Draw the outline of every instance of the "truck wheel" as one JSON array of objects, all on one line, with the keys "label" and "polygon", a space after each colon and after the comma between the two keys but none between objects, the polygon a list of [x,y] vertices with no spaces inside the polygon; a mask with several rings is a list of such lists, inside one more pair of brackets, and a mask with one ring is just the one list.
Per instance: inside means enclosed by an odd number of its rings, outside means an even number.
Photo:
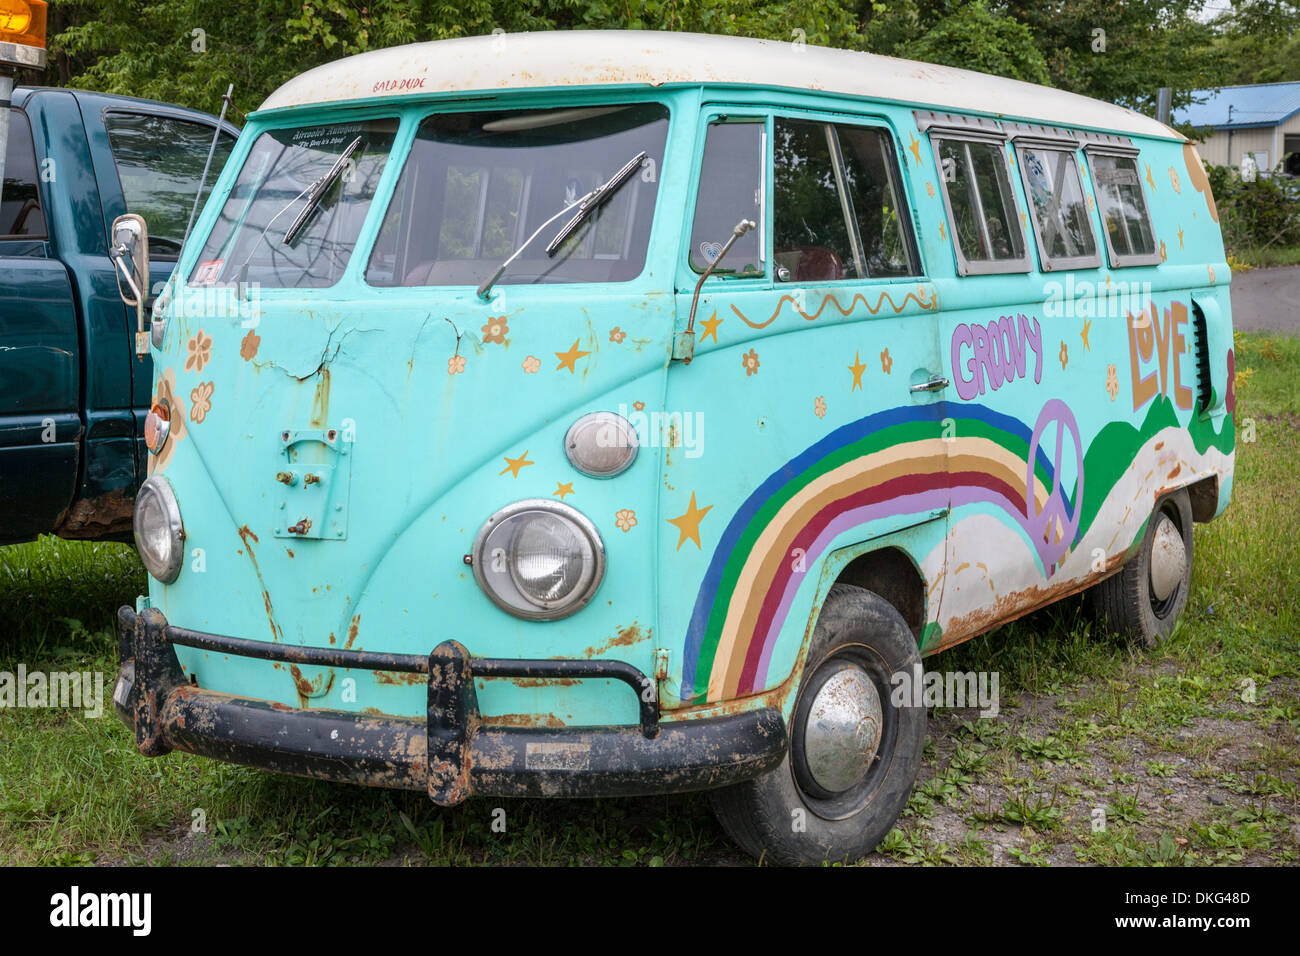
[{"label": "truck wheel", "polygon": [[1092,589],[1093,606],[1103,627],[1112,632],[1149,647],[1155,647],[1171,633],[1189,595],[1193,554],[1192,513],[1188,491],[1181,489],[1160,499],[1149,521],[1140,551],[1121,570]]},{"label": "truck wheel", "polygon": [[751,855],[780,864],[818,864],[824,861],[854,861],[870,852],[890,830],[906,804],[919,768],[925,739],[926,709],[912,704],[910,693],[903,707],[891,703],[892,675],[904,671],[911,677],[921,664],[916,641],[902,616],[881,597],[860,587],[833,585],[817,619],[790,727],[791,746],[782,764],[758,778],[710,793],[715,814],[730,837]]}]

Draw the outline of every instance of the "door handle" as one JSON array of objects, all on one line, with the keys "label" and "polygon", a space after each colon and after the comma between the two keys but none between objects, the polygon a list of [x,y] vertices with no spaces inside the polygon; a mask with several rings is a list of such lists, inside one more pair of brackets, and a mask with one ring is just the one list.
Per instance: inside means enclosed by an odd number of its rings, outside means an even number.
[{"label": "door handle", "polygon": [[922,383],[910,386],[910,392],[913,393],[938,391],[947,388],[950,384],[949,379],[937,375]]}]

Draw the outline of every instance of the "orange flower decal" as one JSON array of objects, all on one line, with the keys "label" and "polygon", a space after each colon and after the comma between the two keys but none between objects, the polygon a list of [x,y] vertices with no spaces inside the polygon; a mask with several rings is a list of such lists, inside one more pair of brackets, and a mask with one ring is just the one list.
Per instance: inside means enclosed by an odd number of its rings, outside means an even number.
[{"label": "orange flower decal", "polygon": [[204,367],[210,360],[211,356],[212,338],[206,335],[203,330],[199,329],[195,336],[190,339],[187,344],[188,354],[184,367],[186,371],[201,372]]},{"label": "orange flower decal", "polygon": [[824,396],[819,396],[815,398],[814,407],[814,413],[819,418],[824,418],[827,411],[827,405]]},{"label": "orange flower decal", "polygon": [[631,528],[636,526],[638,522],[634,510],[628,509],[622,509],[617,512],[615,517],[616,525],[625,533],[631,530]]},{"label": "orange flower decal", "polygon": [[885,374],[890,374],[893,362],[892,358],[889,354],[888,347],[880,353],[880,355],[882,370]]},{"label": "orange flower decal", "polygon": [[487,323],[481,327],[484,343],[505,344],[505,337],[509,332],[507,316],[490,317]]},{"label": "orange flower decal", "polygon": [[466,365],[466,358],[463,356],[455,355],[448,360],[448,374],[453,375],[464,372]]},{"label": "orange flower decal", "polygon": [[645,406],[645,402],[637,400],[633,403],[633,407],[635,411],[640,411],[644,410]]},{"label": "orange flower decal", "polygon": [[256,355],[261,341],[260,337],[251,328],[241,341],[240,354],[242,359],[246,361],[251,361]]},{"label": "orange flower decal", "polygon": [[620,344],[626,339],[626,334],[620,327],[616,326],[609,331],[609,340],[614,343]]},{"label": "orange flower decal", "polygon": [[527,374],[536,374],[540,368],[541,362],[537,357],[530,355],[521,363],[522,370]]},{"label": "orange flower decal", "polygon": [[745,369],[747,377],[756,374],[760,365],[759,359],[755,350],[751,349],[749,352],[742,355],[742,362]]},{"label": "orange flower decal", "polygon": [[192,389],[190,395],[192,404],[190,412],[190,420],[196,423],[202,423],[211,408],[211,398],[215,386],[215,382],[201,382],[196,388]]},{"label": "orange flower decal", "polygon": [[1116,365],[1110,364],[1107,369],[1106,389],[1112,402],[1115,402],[1119,389],[1119,385]]},{"label": "orange flower decal", "polygon": [[176,447],[176,443],[184,438],[186,433],[186,414],[184,405],[175,392],[175,377],[173,369],[169,367],[158,376],[152,401],[153,405],[165,404],[170,408],[168,437],[158,455],[148,454],[147,474],[151,475],[164,470],[169,463]]}]

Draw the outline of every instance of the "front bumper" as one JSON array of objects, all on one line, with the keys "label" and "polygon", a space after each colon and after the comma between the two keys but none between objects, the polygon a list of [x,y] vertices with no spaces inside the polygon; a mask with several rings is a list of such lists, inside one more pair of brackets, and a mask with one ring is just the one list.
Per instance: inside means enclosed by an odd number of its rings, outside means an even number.
[{"label": "front bumper", "polygon": [[[788,746],[781,712],[769,707],[728,716],[660,722],[655,683],[627,663],[608,661],[562,660],[511,660],[474,658],[454,640],[440,643],[428,657],[271,644],[196,632],[170,626],[157,608],[136,613],[125,606],[117,612],[121,666],[114,692],[115,711],[135,733],[139,752],[152,757],[176,750],[293,775],[390,788],[426,791],[440,805],[456,805],[474,794],[523,797],[626,796],[710,789],[753,778],[779,764]],[[174,650],[175,643],[227,654],[314,665],[428,674],[428,705],[426,719],[294,707],[197,688],[187,682]],[[561,728],[485,726],[477,705],[474,677],[603,678],[624,681],[639,695],[641,725]]]}]

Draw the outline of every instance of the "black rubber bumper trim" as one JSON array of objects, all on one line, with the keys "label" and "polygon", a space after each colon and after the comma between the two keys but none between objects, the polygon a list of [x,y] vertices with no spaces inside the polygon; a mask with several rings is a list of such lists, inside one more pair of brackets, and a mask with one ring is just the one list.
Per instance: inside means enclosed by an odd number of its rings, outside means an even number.
[{"label": "black rubber bumper trim", "polygon": [[[473,794],[527,797],[627,796],[709,789],[747,780],[775,767],[787,752],[787,734],[780,712],[773,707],[712,718],[657,723],[654,737],[635,725],[569,728],[483,727],[473,686],[478,661],[456,642],[444,642],[424,661],[429,674],[427,719],[295,708],[192,687],[186,681],[164,631],[172,632],[159,610],[119,610],[119,639],[125,656],[114,698],[117,711],[135,731],[138,749],[151,756],[177,750],[283,773],[372,786],[427,791],[436,803],[453,806]],[[501,662],[509,672],[536,662]]]}]

